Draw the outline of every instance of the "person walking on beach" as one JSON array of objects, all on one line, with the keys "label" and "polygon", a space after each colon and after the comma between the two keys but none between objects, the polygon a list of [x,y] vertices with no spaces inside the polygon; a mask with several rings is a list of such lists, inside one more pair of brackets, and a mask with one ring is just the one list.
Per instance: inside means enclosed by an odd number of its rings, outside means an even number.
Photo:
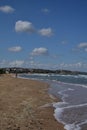
[{"label": "person walking on beach", "polygon": [[17,74],[17,69],[16,67],[15,76],[17,79],[18,72]]}]

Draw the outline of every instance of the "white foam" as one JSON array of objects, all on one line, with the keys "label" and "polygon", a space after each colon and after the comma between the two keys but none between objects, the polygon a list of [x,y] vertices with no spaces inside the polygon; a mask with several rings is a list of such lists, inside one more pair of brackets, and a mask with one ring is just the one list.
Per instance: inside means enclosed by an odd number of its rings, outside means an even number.
[{"label": "white foam", "polygon": [[77,75],[82,78],[86,78],[87,80],[87,75]]},{"label": "white foam", "polygon": [[64,128],[67,130],[81,130],[81,126],[85,124],[87,124],[87,120],[84,121],[75,125],[74,123],[72,124],[65,124]]},{"label": "white foam", "polygon": [[[86,75],[77,75],[79,76],[73,75],[64,75],[52,74],[53,75],[47,74],[43,74],[36,73],[32,74],[28,74],[26,75],[33,76],[43,76],[41,77],[45,76],[43,77],[48,76],[48,77],[51,76],[49,77],[58,76],[65,77],[63,76],[67,77],[71,77],[78,78],[83,77],[87,77]],[[58,79],[53,79],[52,81],[63,84],[71,85],[78,86],[82,87],[87,88],[87,85],[84,85],[82,84],[83,85],[79,84],[67,83],[59,81],[56,80]],[[41,80],[44,80],[43,78],[41,79],[34,77],[36,78],[31,77],[33,78],[26,78],[29,79],[34,79],[39,80],[37,79]],[[48,79],[44,79],[46,80]],[[50,80],[49,78],[48,80]],[[21,78],[21,75],[20,76]],[[23,78],[23,77],[22,76],[22,78]]]},{"label": "white foam", "polygon": [[[56,119],[57,120],[65,125],[64,129],[65,128],[67,130],[81,130],[80,126],[86,124],[87,122],[87,121],[84,121],[78,124],[75,124],[75,122],[72,124],[67,124],[64,122],[63,121],[61,118],[62,114],[64,110],[65,109],[76,108],[80,107],[87,106],[87,103],[75,105],[69,105],[66,101],[65,103],[65,98],[69,96],[66,94],[65,93],[65,92],[70,91],[74,91],[74,89],[70,88],[66,88],[62,90],[57,93],[60,94],[62,97],[63,102],[53,103],[53,107],[55,108],[54,115]],[[53,83],[56,82],[59,84],[74,85],[75,86],[87,88],[87,86],[85,85],[77,84],[69,83],[65,83],[60,81],[54,80],[54,82],[53,81],[53,79],[52,82]],[[37,78],[37,79],[35,78],[31,78],[35,80],[35,79],[40,81],[41,79]],[[71,77],[80,78],[79,76],[75,76],[77,77],[73,76]],[[47,80],[50,81],[51,81],[51,80],[47,79],[46,79],[45,80],[43,79],[42,80],[44,80],[45,81],[46,80],[47,81]],[[41,76],[48,76],[43,74],[42,74]],[[38,76],[39,75],[40,77],[40,74],[37,74],[35,75]],[[71,76],[72,75],[68,75],[67,77]],[[53,75],[56,76],[58,75]],[[65,76],[67,75],[62,75]],[[30,78],[25,78],[28,79]],[[51,76],[50,74],[49,76]],[[60,76],[59,74],[58,76]]]},{"label": "white foam", "polygon": [[33,75],[36,76],[50,76],[50,74],[46,74],[38,73],[34,73],[32,74],[28,74],[29,76]]},{"label": "white foam", "polygon": [[72,108],[76,108],[80,107],[87,106],[87,103],[83,103],[85,104],[73,105],[65,107],[63,107],[63,109]]},{"label": "white foam", "polygon": [[67,124],[63,127],[67,130],[80,130],[82,129],[78,126],[80,125],[71,124]]},{"label": "white foam", "polygon": [[[81,130],[81,127],[80,126],[87,123],[87,120],[78,124],[72,123],[74,124],[67,124],[64,122],[63,121],[61,118],[62,114],[64,110],[64,109],[75,108],[86,106],[87,106],[87,103],[84,104],[74,105],[63,107],[63,105],[67,105],[69,103],[65,102],[57,102],[59,103],[55,103],[54,102],[53,107],[57,109],[54,110],[54,116],[57,121],[60,122],[66,126],[63,127],[67,130]],[[62,108],[61,109],[61,107],[62,107]]]},{"label": "white foam", "polygon": [[63,93],[69,91],[74,91],[74,89],[68,88],[69,89],[62,90],[57,93],[60,94],[62,97],[62,101],[65,102],[65,98],[66,98],[70,95]]},{"label": "white foam", "polygon": [[[56,119],[60,120],[58,118],[60,118],[61,114],[63,112],[63,109],[62,108],[57,108],[57,109],[55,109],[55,113],[54,116],[56,117]],[[57,117],[59,117],[57,118]]]},{"label": "white foam", "polygon": [[64,129],[69,130],[81,130],[80,126],[77,124],[76,126],[73,122],[73,124],[67,124],[61,120],[61,115],[64,110],[65,109],[60,108],[56,108],[58,109],[55,109],[54,117],[55,117],[57,121],[63,124],[64,124]]},{"label": "white foam", "polygon": [[60,95],[64,95],[64,92],[70,91],[74,91],[75,90],[71,88],[67,88],[69,89],[62,90],[58,92]]},{"label": "white foam", "polygon": [[85,121],[80,123],[79,125],[83,125],[87,123],[87,120],[85,120]]},{"label": "white foam", "polygon": [[74,89],[70,88],[67,89],[70,91],[74,91]]},{"label": "white foam", "polygon": [[[56,74],[56,76],[67,77],[80,78],[86,78],[87,80],[87,75],[80,75],[82,74],[76,75],[64,75]],[[55,75],[54,74],[54,76],[55,76]]]},{"label": "white foam", "polygon": [[82,87],[87,88],[87,85],[82,85]]},{"label": "white foam", "polygon": [[56,108],[56,111],[55,111],[57,115],[57,111],[59,114],[59,108],[63,110],[65,109],[76,108],[80,107],[87,106],[87,103],[84,104],[74,105],[63,107],[63,105],[68,105],[68,103],[66,102],[57,102],[59,103],[55,103],[54,102],[53,107]]},{"label": "white foam", "polygon": [[59,81],[56,82],[67,85],[72,85],[82,87],[87,88],[87,85],[81,84],[68,83],[63,82]]},{"label": "white foam", "polygon": [[[53,103],[53,107],[57,109],[58,108],[63,107],[63,106],[69,104],[66,102],[59,102],[57,103]],[[61,108],[61,109],[62,109],[63,108]]]}]

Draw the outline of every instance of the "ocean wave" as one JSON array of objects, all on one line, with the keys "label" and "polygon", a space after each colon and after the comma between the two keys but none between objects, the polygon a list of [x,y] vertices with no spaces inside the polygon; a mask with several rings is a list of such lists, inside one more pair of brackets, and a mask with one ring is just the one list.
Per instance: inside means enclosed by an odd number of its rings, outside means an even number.
[{"label": "ocean wave", "polygon": [[[60,81],[56,81],[59,83],[67,85],[71,85],[78,86],[82,87],[87,88],[87,85],[81,84],[72,83],[68,83]],[[55,81],[57,80],[52,80]]]},{"label": "ocean wave", "polygon": [[76,124],[76,120],[74,123],[70,124],[69,124],[65,122],[61,119],[62,113],[63,113],[65,109],[75,108],[87,106],[87,103],[84,104],[74,105],[63,107],[63,105],[68,105],[66,104],[70,105],[66,102],[57,102],[59,103],[54,103],[53,106],[55,108],[54,115],[55,119],[59,122],[65,125],[64,128],[67,130],[81,130],[81,126],[85,124],[87,124],[87,120],[84,121],[79,123],[77,122]]},{"label": "ocean wave", "polygon": [[78,75],[78,77],[85,78],[87,79],[87,75]]},{"label": "ocean wave", "polygon": [[64,128],[67,130],[81,130],[82,129],[81,126],[85,124],[87,124],[87,120],[86,120],[82,122],[77,124],[73,123],[74,124],[65,124]]},{"label": "ocean wave", "polygon": [[81,130],[81,127],[77,124],[76,126],[73,122],[73,124],[67,124],[63,127],[67,130]]},{"label": "ocean wave", "polygon": [[[57,90],[53,92],[56,92],[60,97],[61,95],[62,102],[54,103],[53,102],[53,107],[55,108],[54,112],[54,116],[56,119],[57,120],[62,123],[63,123],[65,127],[63,127],[67,130],[81,130],[81,126],[87,123],[87,122],[84,118],[83,122],[77,122],[77,124],[75,119],[75,122],[70,122],[71,124],[64,122],[62,118],[61,120],[61,117],[63,113],[64,112],[66,111],[64,110],[72,110],[72,109],[74,110],[75,108],[79,109],[77,108],[84,109],[81,107],[87,107],[87,103],[86,102],[82,104],[82,102],[79,102],[79,104],[73,104],[72,102],[68,102],[68,98],[70,98],[67,96],[70,96],[68,91],[72,91],[69,93],[73,94],[72,93],[76,94],[75,93],[76,92],[80,89],[82,90],[84,89],[84,91],[86,87],[87,89],[87,85],[83,84],[79,84],[77,81],[77,83],[73,83],[73,80],[72,83],[67,83],[66,81],[66,83],[62,80],[63,81],[59,81],[59,77],[56,77],[61,75],[56,75],[40,74],[28,74],[30,75],[25,76],[27,75],[22,76],[24,75],[21,76],[20,74],[20,78],[24,78],[28,79],[39,80],[44,81],[48,83],[54,87],[52,87],[54,91],[54,89]],[[74,78],[77,78],[82,79],[82,80],[86,78],[86,76],[85,78],[83,74],[82,78],[80,75],[72,75],[73,79]],[[64,75],[61,77],[65,77],[63,76],[67,77],[68,81],[71,76],[71,75]],[[78,95],[74,95],[76,96]],[[67,97],[67,101],[66,99]],[[83,89],[82,88],[83,86]]]}]

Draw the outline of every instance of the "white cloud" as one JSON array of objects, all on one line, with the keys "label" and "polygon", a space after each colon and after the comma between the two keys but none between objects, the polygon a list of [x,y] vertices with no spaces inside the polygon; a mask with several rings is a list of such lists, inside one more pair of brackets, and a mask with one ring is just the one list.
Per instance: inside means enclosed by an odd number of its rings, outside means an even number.
[{"label": "white cloud", "polygon": [[32,51],[31,55],[33,56],[42,55],[48,55],[48,49],[47,48],[39,47],[41,48],[36,48]]},{"label": "white cloud", "polygon": [[33,65],[35,64],[34,61],[30,61],[30,64]]},{"label": "white cloud", "polygon": [[14,47],[12,47],[8,49],[9,51],[14,52],[20,52],[22,49],[22,47],[18,46]]},{"label": "white cloud", "polygon": [[0,61],[0,66],[1,68],[6,67],[19,67],[23,66],[25,62],[23,61],[25,60],[19,60],[11,61],[4,60]]},{"label": "white cloud", "polygon": [[4,5],[6,6],[0,6],[0,11],[1,11],[5,13],[11,13],[15,11],[15,9],[8,5]]},{"label": "white cloud", "polygon": [[38,62],[39,61],[36,62],[32,60],[25,60],[27,61],[21,60],[8,61],[4,59],[0,61],[0,68],[5,67],[25,67],[29,68],[27,67],[32,68],[36,68],[51,69],[55,69],[53,70],[57,69],[55,70],[60,69],[73,70],[80,71],[87,70],[87,63],[85,62],[86,63],[81,62],[71,63],[62,63],[58,64],[50,63],[44,63],[46,62],[42,63],[40,61]]},{"label": "white cloud", "polygon": [[83,65],[84,67],[84,63],[80,62],[76,62],[78,63],[71,63],[69,64],[65,63],[61,63],[59,66],[60,68],[65,69],[74,69],[72,68],[77,69],[82,68]]},{"label": "white cloud", "polygon": [[87,42],[82,42],[84,43],[80,43],[78,46],[78,48],[85,48],[86,47],[87,49]]},{"label": "white cloud", "polygon": [[87,42],[83,42],[79,44],[78,43],[77,50],[81,52],[82,51],[83,53],[83,51],[87,52]]},{"label": "white cloud", "polygon": [[24,63],[24,61],[22,60],[18,60],[10,62],[9,61],[9,66],[14,67],[21,67]]},{"label": "white cloud", "polygon": [[68,44],[68,42],[69,41],[65,40],[60,43],[64,45]]},{"label": "white cloud", "polygon": [[28,59],[33,60],[33,56],[32,56]]},{"label": "white cloud", "polygon": [[38,31],[40,35],[44,36],[49,37],[53,35],[53,30],[50,28],[44,28],[42,29],[41,29]]},{"label": "white cloud", "polygon": [[7,62],[4,58],[1,62],[0,60],[0,67],[2,68],[8,66],[8,60]]},{"label": "white cloud", "polygon": [[87,48],[85,48],[85,52],[87,52]]},{"label": "white cloud", "polygon": [[35,30],[32,23],[28,21],[22,21],[20,20],[16,22],[15,27],[15,31],[18,32],[29,32],[30,33],[35,32]]},{"label": "white cloud", "polygon": [[46,8],[45,8],[41,10],[43,11],[42,12],[46,14],[50,13],[50,10]]}]

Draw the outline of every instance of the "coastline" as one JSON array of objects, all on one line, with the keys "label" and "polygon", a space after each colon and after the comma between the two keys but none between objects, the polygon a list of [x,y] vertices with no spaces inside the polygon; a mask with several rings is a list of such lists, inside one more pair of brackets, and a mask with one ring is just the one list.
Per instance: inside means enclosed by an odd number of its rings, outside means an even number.
[{"label": "coastline", "polygon": [[[59,99],[54,98],[50,95],[47,93],[49,86],[48,84],[38,81],[34,80],[17,78],[14,78],[10,75],[2,75],[0,78],[0,117],[0,129],[3,130],[8,130],[6,129],[13,130],[54,130],[52,129],[59,130],[64,130],[64,126],[55,119],[53,115],[54,111],[54,109],[51,104],[52,103],[58,101]],[[49,105],[46,105],[47,104]]]}]

